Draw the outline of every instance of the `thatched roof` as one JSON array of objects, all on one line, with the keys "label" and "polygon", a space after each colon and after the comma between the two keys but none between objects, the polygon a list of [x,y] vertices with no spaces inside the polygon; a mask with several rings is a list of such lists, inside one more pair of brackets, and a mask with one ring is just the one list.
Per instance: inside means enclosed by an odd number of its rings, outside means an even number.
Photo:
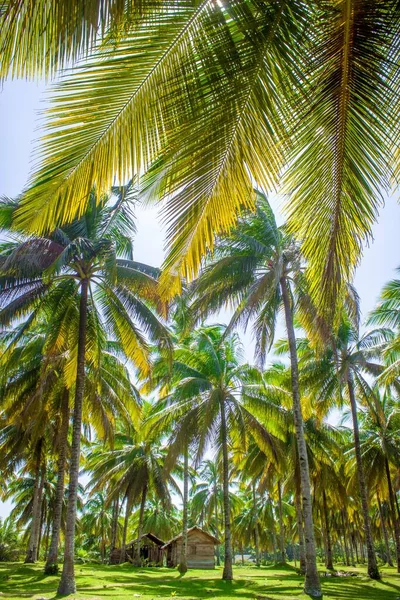
[{"label": "thatched roof", "polygon": [[[164,546],[165,542],[153,534],[149,532],[145,533],[140,536],[140,540],[144,539],[142,538],[147,538],[156,544],[160,546]],[[126,547],[132,546],[138,542],[138,538],[134,539],[136,540],[133,540],[127,544],[126,543]]]},{"label": "thatched roof", "polygon": [[[188,536],[192,531],[197,531],[206,536],[216,545],[219,545],[221,542],[215,537],[209,533],[199,527],[195,526],[194,526],[188,529]],[[171,540],[164,545],[162,549],[164,549],[172,543],[182,538],[182,533],[180,533],[180,534],[171,539]]]}]

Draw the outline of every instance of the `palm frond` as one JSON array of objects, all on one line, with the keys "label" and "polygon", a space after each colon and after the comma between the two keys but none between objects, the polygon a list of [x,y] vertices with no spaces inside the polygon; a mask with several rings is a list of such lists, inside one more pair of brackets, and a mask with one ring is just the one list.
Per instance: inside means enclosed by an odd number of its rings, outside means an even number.
[{"label": "palm frond", "polygon": [[79,0],[56,2],[49,0],[4,0],[0,6],[0,79],[9,76],[34,78],[54,75],[57,70],[64,67],[89,52],[95,44],[97,39],[110,29],[116,31],[158,4],[153,0],[149,2],[129,0]]},{"label": "palm frond", "polygon": [[336,309],[343,301],[347,283],[351,280],[360,258],[363,245],[371,235],[371,230],[381,204],[383,191],[389,187],[394,130],[398,123],[397,113],[392,106],[398,106],[398,95],[393,80],[391,53],[398,37],[400,20],[396,1],[374,0],[359,3],[353,0],[320,3],[321,11],[316,17],[308,51],[311,57],[299,102],[304,99],[296,125],[293,148],[285,178],[285,189],[289,194],[287,209],[289,228],[303,243],[302,249],[309,262],[308,276],[311,285],[310,290],[317,306],[331,318]]}]

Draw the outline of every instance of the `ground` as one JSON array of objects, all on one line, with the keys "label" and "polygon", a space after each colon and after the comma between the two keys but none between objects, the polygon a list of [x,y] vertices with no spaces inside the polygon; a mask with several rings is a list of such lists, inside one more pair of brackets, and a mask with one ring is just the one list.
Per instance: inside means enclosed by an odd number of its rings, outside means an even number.
[{"label": "ground", "polygon": [[[292,566],[282,567],[236,567],[234,573],[235,580],[231,582],[221,581],[221,570],[209,571],[202,570],[190,571],[183,577],[175,570],[163,568],[151,568],[137,569],[129,565],[120,565],[114,566],[86,564],[76,566],[78,592],[73,596],[74,600],[135,600],[136,598],[160,600],[195,600],[199,598],[207,598],[211,600],[304,600],[308,597],[302,593],[303,580]],[[357,573],[357,577],[322,577],[324,599],[335,600],[400,600],[400,575],[396,574],[394,569],[382,568],[382,582],[371,582],[365,575],[365,568],[351,569]],[[58,580],[56,576],[43,576],[43,565],[25,565],[21,563],[0,563],[0,598],[6,598],[10,600],[35,599],[55,599]],[[321,564],[321,573],[325,571]]]}]

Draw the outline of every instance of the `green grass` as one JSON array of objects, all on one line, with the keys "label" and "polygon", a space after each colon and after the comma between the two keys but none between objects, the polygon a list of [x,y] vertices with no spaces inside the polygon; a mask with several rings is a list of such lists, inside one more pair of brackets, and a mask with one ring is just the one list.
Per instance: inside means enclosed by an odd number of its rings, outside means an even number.
[{"label": "green grass", "polygon": [[[209,571],[190,571],[182,578],[176,570],[151,568],[137,569],[129,565],[108,566],[86,564],[76,566],[78,592],[72,598],[82,600],[133,600],[137,598],[166,600],[175,599],[194,600],[198,598],[225,600],[231,599],[244,600],[302,600],[307,598],[302,591],[303,580],[292,567],[236,567],[234,572],[235,580],[231,582],[221,581],[221,570]],[[332,600],[397,600],[400,596],[400,576],[396,574],[394,569],[382,569],[383,577],[381,582],[369,581],[365,574],[365,568],[351,569],[357,573],[357,577],[348,577],[322,578],[324,598]],[[15,600],[44,598],[49,599],[57,598],[56,591],[59,577],[43,575],[42,569],[43,565],[25,565],[21,563],[0,563],[0,598]]]}]

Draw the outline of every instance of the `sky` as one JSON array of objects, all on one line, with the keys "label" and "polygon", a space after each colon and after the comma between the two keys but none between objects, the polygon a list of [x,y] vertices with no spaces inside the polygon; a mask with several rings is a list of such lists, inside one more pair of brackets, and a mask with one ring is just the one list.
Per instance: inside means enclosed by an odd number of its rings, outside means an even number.
[{"label": "sky", "polygon": [[[40,126],[40,113],[45,107],[46,92],[44,84],[29,83],[22,81],[5,82],[0,94],[0,196],[14,197],[21,193],[28,180],[32,165],[32,156],[34,141],[38,138]],[[355,277],[355,286],[361,298],[361,311],[364,319],[374,306],[381,289],[386,282],[395,277],[395,270],[400,264],[400,206],[395,195],[386,199],[384,207],[381,211],[378,222],[373,229],[373,241],[364,251],[362,260]],[[136,212],[138,233],[135,239],[135,259],[155,266],[161,266],[164,254],[164,244],[163,235],[156,209],[152,208],[144,210],[139,208]],[[251,331],[242,336],[246,358],[251,363],[253,358],[253,347]],[[280,197],[273,197],[271,203],[277,215],[278,221],[282,221]],[[10,504],[0,505],[0,518],[8,514]],[[220,321],[228,321],[228,312],[219,316]],[[278,335],[283,335],[283,329],[279,326]]]}]

